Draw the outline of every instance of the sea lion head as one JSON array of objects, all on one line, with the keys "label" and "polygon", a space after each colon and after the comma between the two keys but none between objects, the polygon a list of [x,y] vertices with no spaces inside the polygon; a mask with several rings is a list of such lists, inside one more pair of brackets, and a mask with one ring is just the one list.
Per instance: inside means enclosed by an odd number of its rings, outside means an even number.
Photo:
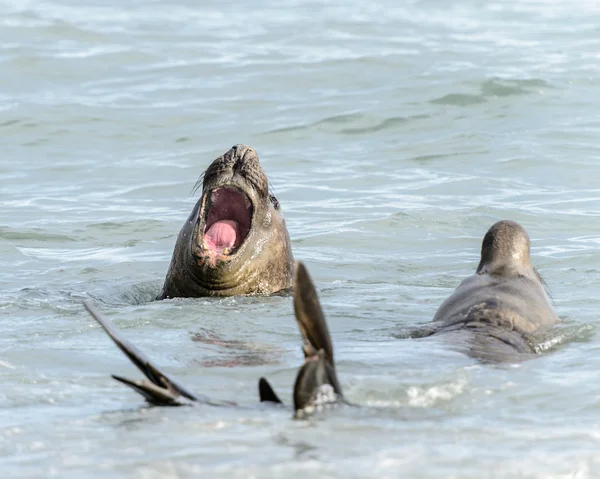
[{"label": "sea lion head", "polygon": [[530,252],[530,238],[524,228],[516,222],[508,220],[497,221],[487,232],[482,243],[480,263],[477,268],[477,274],[487,274],[501,276],[533,276],[541,279],[531,263]]},{"label": "sea lion head", "polygon": [[196,188],[202,187],[202,194],[190,216],[184,225],[178,238],[161,297],[229,296],[243,294],[268,294],[291,288],[294,263],[289,236],[279,202],[269,189],[269,181],[259,162],[258,156],[254,149],[245,145],[236,145],[211,163],[198,182]]}]

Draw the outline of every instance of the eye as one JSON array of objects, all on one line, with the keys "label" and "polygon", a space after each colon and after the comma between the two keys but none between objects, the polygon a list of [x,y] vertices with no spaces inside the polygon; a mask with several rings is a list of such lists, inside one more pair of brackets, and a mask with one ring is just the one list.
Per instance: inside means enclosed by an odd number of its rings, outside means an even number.
[{"label": "eye", "polygon": [[276,210],[279,210],[280,206],[279,202],[277,199],[274,195],[269,195],[269,198],[273,206]]}]

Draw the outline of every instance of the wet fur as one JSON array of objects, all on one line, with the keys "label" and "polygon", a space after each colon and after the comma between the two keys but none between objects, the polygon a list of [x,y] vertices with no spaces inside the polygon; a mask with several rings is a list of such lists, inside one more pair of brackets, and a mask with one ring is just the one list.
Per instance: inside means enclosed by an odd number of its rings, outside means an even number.
[{"label": "wet fur", "polygon": [[[161,292],[157,298],[251,295],[266,295],[288,290],[292,287],[294,262],[289,235],[278,200],[271,192],[268,180],[253,149],[244,145],[236,145],[212,162],[196,183],[193,192],[202,187],[203,193],[182,228],[177,238],[172,257]],[[251,227],[243,243],[232,254],[222,254],[209,251],[202,246],[205,226],[207,201],[205,194],[216,187],[230,187],[242,190],[250,200],[253,206]]]},{"label": "wet fur", "polygon": [[512,221],[499,221],[488,230],[482,243],[481,259],[475,274],[463,280],[450,297],[445,300],[434,316],[431,335],[443,335],[473,356],[485,360],[500,361],[520,359],[537,351],[528,339],[537,330],[551,326],[558,322],[546,284],[530,261],[530,241],[526,231],[517,223]]}]

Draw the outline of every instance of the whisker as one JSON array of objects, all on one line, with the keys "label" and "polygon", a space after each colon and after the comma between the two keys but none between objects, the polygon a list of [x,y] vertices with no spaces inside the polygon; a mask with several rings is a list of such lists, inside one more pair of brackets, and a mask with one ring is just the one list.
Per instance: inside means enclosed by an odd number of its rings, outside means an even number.
[{"label": "whisker", "polygon": [[190,196],[194,196],[201,187],[203,183],[205,175],[205,171],[201,173],[198,179],[192,189],[190,193]]}]

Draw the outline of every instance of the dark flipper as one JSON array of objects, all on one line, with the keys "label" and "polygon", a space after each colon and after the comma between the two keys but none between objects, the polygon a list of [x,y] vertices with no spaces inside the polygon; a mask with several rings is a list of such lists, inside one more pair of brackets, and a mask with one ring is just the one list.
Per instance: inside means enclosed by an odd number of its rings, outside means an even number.
[{"label": "dark flipper", "polygon": [[259,381],[259,396],[261,402],[270,402],[275,403],[282,404],[282,402],[274,391],[270,384],[266,379],[261,377]]},{"label": "dark flipper", "polygon": [[328,364],[325,358],[325,352],[322,348],[316,355],[306,358],[305,362],[298,372],[294,388],[294,406],[296,411],[305,409],[305,408],[315,404],[315,394],[325,385],[329,385],[328,368]]},{"label": "dark flipper", "polygon": [[[315,355],[320,349],[324,350],[327,360],[333,364],[334,360],[332,342],[325,318],[313,283],[306,268],[302,262],[296,262],[294,285],[294,309],[299,328],[304,338],[305,343],[305,354],[310,355]],[[306,351],[307,347],[310,351]]]},{"label": "dark flipper", "polygon": [[83,302],[86,309],[103,328],[115,343],[125,354],[144,374],[151,381],[132,381],[115,375],[114,378],[132,388],[145,397],[151,404],[170,406],[187,404],[191,401],[209,403],[208,397],[194,395],[157,367],[138,349],[121,336],[120,332],[111,321],[104,317],[87,300]]},{"label": "dark flipper", "polygon": [[189,401],[181,396],[172,394],[169,390],[158,386],[148,381],[143,380],[141,381],[132,380],[116,375],[111,375],[114,379],[130,387],[143,396],[151,404],[161,406],[180,406],[189,404]]},{"label": "dark flipper", "polygon": [[323,351],[328,381],[333,387],[336,393],[341,396],[342,392],[336,374],[332,341],[326,321],[314,285],[306,268],[302,262],[297,262],[295,271],[294,308],[298,325],[304,339],[303,351],[307,362],[314,361],[321,350]]},{"label": "dark flipper", "polygon": [[294,388],[294,404],[297,412],[311,406],[318,406],[330,402],[335,402],[338,398],[342,398],[342,394],[335,368],[332,342],[325,318],[320,305],[316,290],[305,266],[301,262],[297,262],[295,271],[294,290],[294,308],[297,322],[304,339],[303,349],[305,357],[305,362],[298,372]]}]

